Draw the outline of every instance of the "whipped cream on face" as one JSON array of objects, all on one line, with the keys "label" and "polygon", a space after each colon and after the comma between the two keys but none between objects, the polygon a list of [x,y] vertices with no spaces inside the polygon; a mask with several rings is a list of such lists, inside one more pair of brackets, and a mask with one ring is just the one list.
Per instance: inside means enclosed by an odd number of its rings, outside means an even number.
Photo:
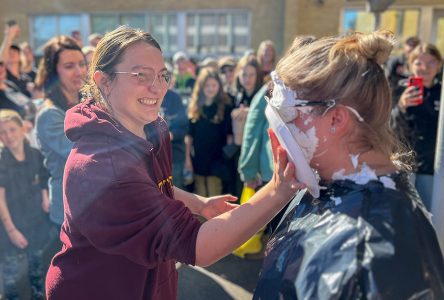
[{"label": "whipped cream on face", "polygon": [[295,107],[297,96],[296,92],[287,87],[283,82],[277,75],[276,71],[272,71],[270,75],[274,83],[272,97],[270,100],[270,104],[277,109],[279,114],[285,123],[289,122],[293,120],[297,117],[297,111]]},{"label": "whipped cream on face", "polygon": [[287,125],[292,135],[300,147],[302,151],[307,162],[311,161],[318,145],[318,139],[316,135],[316,131],[315,126],[311,128],[305,132],[304,132],[297,127],[293,123]]},{"label": "whipped cream on face", "polygon": [[302,151],[307,162],[310,162],[313,157],[319,142],[319,141],[316,135],[316,128],[313,126],[305,132],[296,126],[292,121],[297,117],[301,118],[306,126],[312,123],[313,119],[310,115],[313,111],[313,107],[307,106],[294,107],[297,103],[297,93],[286,86],[278,76],[275,70],[270,74],[274,84],[272,97],[269,101],[269,104],[277,109],[279,115],[286,124],[295,140],[301,148]]}]

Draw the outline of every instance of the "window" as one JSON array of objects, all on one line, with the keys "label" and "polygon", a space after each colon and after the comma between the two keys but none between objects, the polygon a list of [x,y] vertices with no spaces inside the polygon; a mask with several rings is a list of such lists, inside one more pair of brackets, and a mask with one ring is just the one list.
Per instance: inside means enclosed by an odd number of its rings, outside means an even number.
[{"label": "window", "polygon": [[149,31],[159,43],[165,55],[169,56],[180,50],[186,51],[190,55],[197,56],[220,55],[229,54],[240,55],[250,48],[251,35],[250,30],[250,13],[243,10],[214,10],[212,11],[196,11],[129,13],[102,13],[71,15],[48,15],[34,16],[32,20],[33,27],[31,31],[33,35],[33,45],[37,53],[41,54],[41,46],[51,37],[61,34],[70,35],[72,30],[80,30],[85,43],[88,34],[97,32],[103,34],[112,30],[121,25],[127,25]]},{"label": "window", "polygon": [[149,16],[150,22],[149,31],[157,41],[160,45],[164,53],[173,53],[179,51],[178,44],[178,33],[177,18],[176,14],[155,14]]},{"label": "window", "polygon": [[242,12],[204,12],[202,13],[191,13],[187,14],[186,27],[186,51],[190,54],[202,56],[210,55],[233,54],[241,54],[250,47],[250,35],[249,14]]},{"label": "window", "polygon": [[32,22],[33,41],[32,42],[34,49],[36,49],[36,53],[41,53],[44,45],[49,39],[55,36],[60,35],[66,35],[70,36],[72,31],[81,29],[81,19],[80,15],[64,15],[58,16],[50,15],[34,16]]},{"label": "window", "polygon": [[[406,9],[404,10],[388,10],[381,14],[380,28],[389,30],[395,33],[396,38],[400,41],[403,41],[409,37],[418,35],[419,20],[420,14],[419,10],[415,9]],[[343,25],[342,27],[343,33],[354,31],[365,32],[369,32],[373,31],[375,21],[374,14],[363,10],[353,9],[345,9],[343,17]]]},{"label": "window", "polygon": [[438,10],[434,12],[433,30],[432,39],[435,45],[437,46],[441,53],[441,55],[444,55],[444,10]]},{"label": "window", "polygon": [[141,29],[146,30],[145,15],[141,14],[96,14],[91,16],[91,32],[95,32],[103,34],[109,31],[114,30],[117,26],[122,25],[128,25],[132,27]]}]

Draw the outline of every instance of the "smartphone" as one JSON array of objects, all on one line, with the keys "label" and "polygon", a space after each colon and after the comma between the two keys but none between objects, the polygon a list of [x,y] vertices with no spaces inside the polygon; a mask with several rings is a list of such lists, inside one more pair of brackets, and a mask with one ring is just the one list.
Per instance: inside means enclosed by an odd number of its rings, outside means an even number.
[{"label": "smartphone", "polygon": [[415,86],[420,92],[420,98],[414,100],[418,105],[423,104],[423,95],[424,91],[423,78],[421,77],[416,77],[412,76],[408,78],[408,86]]},{"label": "smartphone", "polygon": [[10,27],[11,27],[17,24],[16,20],[10,19],[12,20],[9,20],[5,23]]}]

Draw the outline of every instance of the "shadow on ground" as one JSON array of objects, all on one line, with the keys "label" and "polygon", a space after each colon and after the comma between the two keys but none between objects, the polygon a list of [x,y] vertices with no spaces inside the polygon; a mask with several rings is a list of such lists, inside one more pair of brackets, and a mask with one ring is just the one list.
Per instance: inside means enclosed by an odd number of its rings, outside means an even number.
[{"label": "shadow on ground", "polygon": [[213,265],[206,268],[194,267],[183,265],[178,265],[179,279],[179,284],[178,299],[183,300],[194,299],[192,300],[210,299],[214,300],[231,299],[242,300],[251,299],[257,282],[260,270],[262,264],[262,260],[247,260],[231,255]]}]

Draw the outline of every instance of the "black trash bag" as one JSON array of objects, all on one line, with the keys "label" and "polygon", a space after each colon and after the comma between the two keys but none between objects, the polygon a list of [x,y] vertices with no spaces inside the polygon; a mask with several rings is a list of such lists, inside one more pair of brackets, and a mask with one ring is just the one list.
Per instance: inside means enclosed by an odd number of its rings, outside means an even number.
[{"label": "black trash bag", "polygon": [[[292,201],[276,231],[268,243],[263,267],[253,299],[444,299],[444,263],[436,235],[430,221],[430,216],[404,173],[398,173],[360,185],[348,180],[333,181],[317,200],[307,194],[299,193]],[[390,181],[396,185],[396,189],[384,187],[382,181]]]}]

